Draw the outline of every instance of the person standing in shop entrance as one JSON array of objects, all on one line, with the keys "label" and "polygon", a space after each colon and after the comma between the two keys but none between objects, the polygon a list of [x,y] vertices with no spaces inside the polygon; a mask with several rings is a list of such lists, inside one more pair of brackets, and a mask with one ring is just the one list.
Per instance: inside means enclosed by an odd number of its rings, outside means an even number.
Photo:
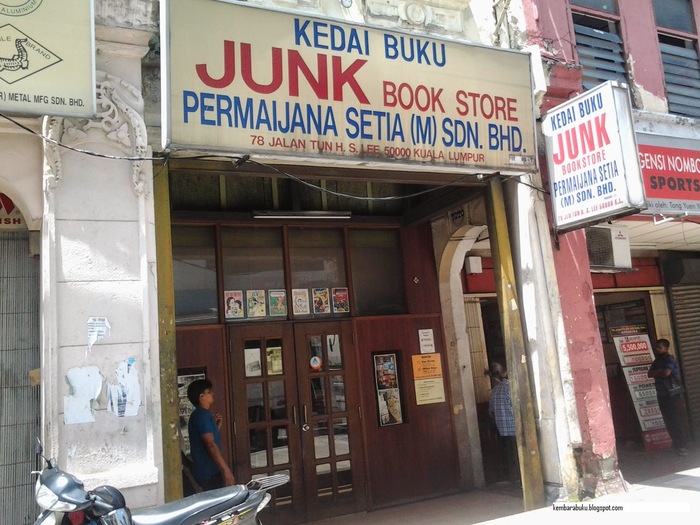
[{"label": "person standing in shop entrance", "polygon": [[490,372],[495,382],[489,400],[489,413],[495,422],[499,434],[500,464],[500,470],[506,473],[509,481],[518,481],[520,477],[517,452],[515,425],[511,397],[510,385],[505,366],[498,362],[493,362],[490,367]]},{"label": "person standing in shop entrance", "polygon": [[656,346],[656,358],[653,362],[647,374],[649,378],[654,378],[657,397],[661,413],[667,430],[671,438],[674,448],[679,456],[688,456],[687,441],[683,427],[682,396],[680,370],[676,358],[669,353],[670,343],[668,339],[658,339]]},{"label": "person standing in shop entrance", "polygon": [[212,414],[210,409],[214,402],[211,380],[203,379],[198,379],[189,384],[187,391],[188,400],[196,407],[190,416],[188,428],[192,461],[192,474],[194,478],[204,491],[230,486],[235,483],[233,473],[225,461],[221,453],[221,444],[219,432],[222,421],[221,414]]}]

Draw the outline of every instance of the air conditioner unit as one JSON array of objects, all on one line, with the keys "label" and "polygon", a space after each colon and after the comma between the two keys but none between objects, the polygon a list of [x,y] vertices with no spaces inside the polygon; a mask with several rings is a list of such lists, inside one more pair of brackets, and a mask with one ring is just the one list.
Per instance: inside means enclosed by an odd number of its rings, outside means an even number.
[{"label": "air conditioner unit", "polygon": [[592,271],[619,269],[632,269],[630,245],[628,230],[626,226],[608,225],[598,225],[586,228],[587,248]]}]

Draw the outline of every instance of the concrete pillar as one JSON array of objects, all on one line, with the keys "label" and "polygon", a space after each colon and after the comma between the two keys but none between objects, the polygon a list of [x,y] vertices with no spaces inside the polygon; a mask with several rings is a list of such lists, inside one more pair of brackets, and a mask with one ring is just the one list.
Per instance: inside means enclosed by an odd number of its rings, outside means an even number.
[{"label": "concrete pillar", "polygon": [[537,422],[543,473],[548,501],[578,497],[579,481],[574,451],[580,447],[581,439],[563,319],[559,290],[556,281],[550,278],[556,271],[552,254],[552,245],[544,201],[544,194],[533,189],[543,185],[538,175],[522,175],[523,184],[515,177],[503,185],[513,248],[513,259],[522,306],[523,327],[525,331],[527,352],[531,365],[532,380],[537,404]]},{"label": "concrete pillar", "polygon": [[105,483],[122,489],[131,508],[153,505],[163,500],[161,421],[152,171],[141,97],[141,59],[148,50],[149,32],[96,27],[97,76],[97,114],[93,119],[45,118],[43,133],[68,148],[47,141],[44,153],[44,203],[42,233],[42,310],[44,418],[46,451],[57,457],[60,465],[84,481],[88,487]]}]

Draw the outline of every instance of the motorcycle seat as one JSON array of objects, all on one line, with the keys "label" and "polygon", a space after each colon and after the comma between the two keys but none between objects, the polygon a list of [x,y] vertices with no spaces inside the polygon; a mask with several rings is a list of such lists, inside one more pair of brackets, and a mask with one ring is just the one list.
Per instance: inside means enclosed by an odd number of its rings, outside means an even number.
[{"label": "motorcycle seat", "polygon": [[134,525],[172,525],[193,524],[202,522],[217,514],[225,511],[243,503],[248,498],[249,490],[243,485],[236,485],[200,493],[156,507],[132,511],[132,520]]}]

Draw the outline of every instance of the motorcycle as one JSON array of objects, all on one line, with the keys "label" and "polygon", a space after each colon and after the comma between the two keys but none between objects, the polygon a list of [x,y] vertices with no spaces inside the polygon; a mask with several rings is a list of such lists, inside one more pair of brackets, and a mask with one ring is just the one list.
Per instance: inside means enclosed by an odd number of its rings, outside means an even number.
[{"label": "motorcycle", "polygon": [[103,485],[87,491],[83,483],[73,475],[57,467],[54,460],[45,458],[40,443],[37,438],[37,457],[45,460],[45,468],[32,474],[38,474],[35,490],[35,501],[43,510],[33,525],[255,525],[261,525],[258,515],[267,505],[271,499],[270,490],[289,481],[289,475],[279,474],[258,478],[244,485],[240,484],[200,493],[156,507],[130,511],[121,492],[113,486]]}]

